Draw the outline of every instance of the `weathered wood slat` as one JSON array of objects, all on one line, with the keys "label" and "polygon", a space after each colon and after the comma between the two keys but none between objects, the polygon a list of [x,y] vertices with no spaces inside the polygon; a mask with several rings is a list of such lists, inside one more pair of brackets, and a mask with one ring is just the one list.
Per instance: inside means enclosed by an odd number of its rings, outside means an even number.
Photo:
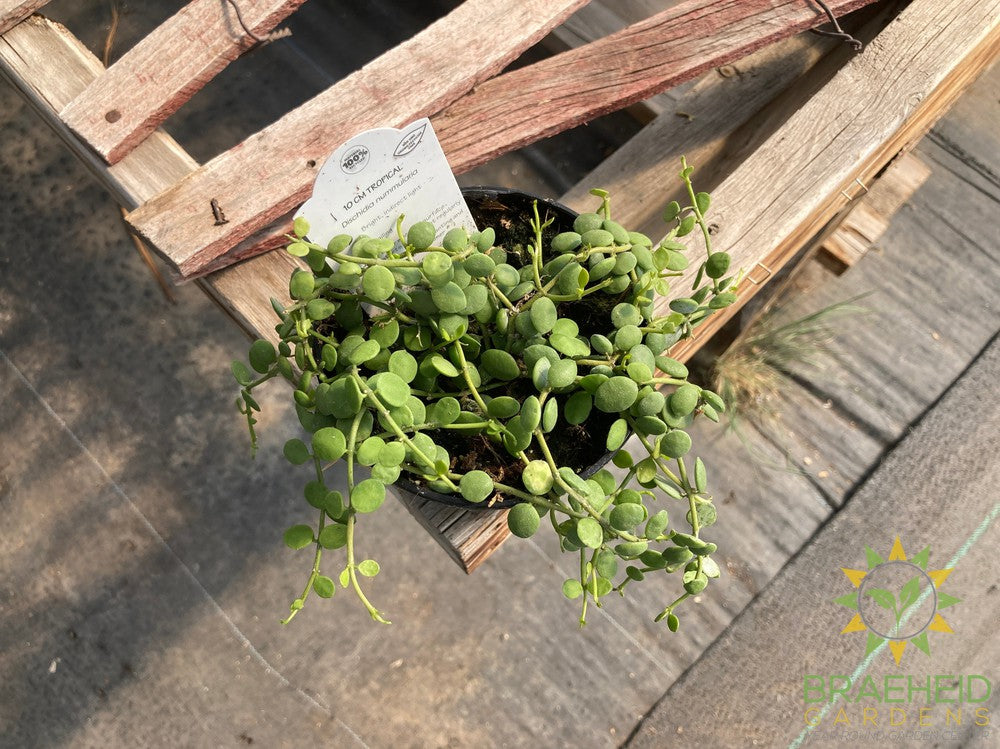
[{"label": "weathered wood slat", "polygon": [[716,184],[725,177],[724,170],[714,168],[714,161],[724,152],[733,132],[759,112],[793,82],[814,65],[830,47],[829,39],[809,35],[799,35],[783,42],[771,45],[723,69],[708,72],[687,92],[562,196],[561,202],[577,210],[591,210],[595,200],[588,191],[596,186],[611,192],[615,219],[625,225],[652,236],[663,229],[662,209],[672,199],[680,199],[680,185],[670,184],[682,154],[698,169],[700,189],[710,190],[711,184],[706,182],[706,173],[711,172]]},{"label": "weathered wood slat", "polygon": [[[115,164],[216,75],[256,42],[242,27],[232,6],[223,0],[193,0],[158,27],[105,71],[78,96],[63,109],[60,115],[67,125],[111,164]],[[243,20],[254,35],[265,36],[305,0],[242,0],[240,7]]]},{"label": "weathered wood slat", "polygon": [[[130,214],[129,222],[187,275],[303,202],[309,195],[318,166],[333,150],[360,129],[382,126],[400,126],[419,117],[433,114],[497,72],[587,0],[521,0],[500,4],[487,0],[467,0],[462,5],[408,41],[404,42],[231,150],[210,161],[197,172]],[[473,29],[489,29],[489,43],[478,45],[475,54],[466,53],[461,43]],[[215,227],[210,206],[211,199],[219,199],[230,222]]]},{"label": "weathered wood slat", "polygon": [[0,34],[2,34],[36,10],[46,4],[47,0],[0,0]]},{"label": "weathered wood slat", "polygon": [[[682,341],[671,352],[679,356],[715,331],[761,288],[751,280],[764,280],[791,258],[842,209],[847,198],[862,190],[858,182],[870,181],[896,154],[918,141],[976,77],[1000,54],[1000,0],[981,0],[973,4],[959,0],[912,3],[863,52],[852,60],[816,95],[803,105],[782,127],[736,169],[715,192],[710,221],[715,224],[714,249],[731,252],[733,268],[744,268],[749,274],[741,285],[738,303],[712,316],[699,328],[695,341]],[[674,283],[674,289],[689,288],[696,264]]]},{"label": "weathered wood slat", "polygon": [[[815,6],[795,0],[689,0],[601,40],[494,78],[452,105],[435,118],[435,128],[454,169],[459,173],[514,149],[641,100],[690,79],[707,70],[745,56],[769,44],[824,22],[825,16]],[[866,5],[874,0],[843,0],[827,3],[838,16]],[[506,115],[500,120],[494,116],[499,107]]]}]

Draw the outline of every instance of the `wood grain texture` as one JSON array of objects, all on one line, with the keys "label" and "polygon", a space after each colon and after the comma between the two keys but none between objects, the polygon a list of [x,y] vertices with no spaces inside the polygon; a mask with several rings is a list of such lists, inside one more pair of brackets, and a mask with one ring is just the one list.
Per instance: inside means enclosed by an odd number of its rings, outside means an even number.
[{"label": "wood grain texture", "polygon": [[[825,16],[815,6],[795,0],[689,0],[598,41],[494,78],[446,109],[433,122],[455,172],[462,172],[514,149],[641,100],[806,29],[823,23]],[[838,16],[864,6],[874,0],[840,0],[828,4]],[[502,119],[494,116],[498,109],[506,114]]]},{"label": "wood grain texture", "polygon": [[[467,0],[454,11],[227,152],[209,162],[198,171],[130,214],[129,222],[186,276],[303,202],[310,194],[317,167],[335,148],[364,128],[397,126],[434,113],[497,72],[587,0],[521,0],[500,4],[490,0]],[[463,43],[471,29],[489,29],[490,43],[479,46],[476,54],[462,54]],[[217,197],[230,222],[216,227],[208,204]]]},{"label": "wood grain texture", "polygon": [[[694,340],[679,342],[671,354],[684,356],[686,351],[711,335],[760,289],[759,285],[785,263],[845,205],[844,193],[852,197],[861,189],[855,181],[869,182],[897,153],[912,146],[954,102],[960,94],[1000,53],[1000,0],[981,0],[977,2],[916,0],[861,53],[850,62],[719,186],[714,195],[710,222],[717,226],[713,248],[731,253],[733,268],[744,268],[749,274],[740,287],[740,301],[701,324]],[[696,264],[673,284],[675,289],[689,288]]]},{"label": "wood grain texture", "polygon": [[752,54],[732,64],[726,70],[710,70],[686,93],[561,197],[561,202],[577,210],[592,210],[595,201],[588,191],[596,186],[611,192],[615,218],[624,225],[652,236],[663,229],[661,214],[664,206],[672,199],[680,199],[680,186],[671,184],[683,154],[697,170],[699,189],[708,190],[724,178],[726,170],[713,168],[713,163],[725,152],[732,132],[752,118],[815,64],[831,47],[830,40],[810,35],[798,35]]},{"label": "wood grain texture", "polygon": [[0,0],[0,34],[4,33],[39,8],[46,4],[49,0]]},{"label": "wood grain texture", "polygon": [[[240,25],[232,5],[222,0],[193,0],[158,27],[105,71],[60,112],[67,125],[112,165],[120,160],[217,74],[256,42]],[[240,9],[247,26],[258,36],[265,36],[305,0],[241,0]]]},{"label": "wood grain texture", "polygon": [[[122,205],[135,206],[195,169],[198,164],[166,134],[158,130],[115,166],[109,167],[61,121],[57,112],[101,74],[104,66],[64,26],[40,17],[30,17],[0,38],[0,73],[13,85]],[[295,260],[284,253],[271,253],[232,267],[198,283],[251,336],[275,339],[273,313],[268,302],[270,297],[287,299],[287,280]],[[437,541],[468,572],[484,561],[503,539],[493,532],[498,522],[506,529],[503,513],[487,519],[481,514],[460,512],[460,516],[441,518],[439,508],[405,497],[399,498]]]}]

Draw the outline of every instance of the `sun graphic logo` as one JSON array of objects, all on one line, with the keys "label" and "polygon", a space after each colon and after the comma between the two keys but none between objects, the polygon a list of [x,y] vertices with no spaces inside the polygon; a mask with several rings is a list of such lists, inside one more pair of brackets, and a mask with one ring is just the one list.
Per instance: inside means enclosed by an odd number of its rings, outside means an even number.
[{"label": "sun graphic logo", "polygon": [[867,632],[866,657],[887,641],[898,667],[908,643],[926,654],[930,654],[929,632],[953,633],[953,631],[941,614],[941,610],[959,603],[960,599],[939,590],[954,568],[928,570],[930,551],[929,546],[908,560],[897,536],[886,560],[871,548],[866,546],[867,570],[841,568],[856,590],[833,601],[857,612],[841,633]]}]

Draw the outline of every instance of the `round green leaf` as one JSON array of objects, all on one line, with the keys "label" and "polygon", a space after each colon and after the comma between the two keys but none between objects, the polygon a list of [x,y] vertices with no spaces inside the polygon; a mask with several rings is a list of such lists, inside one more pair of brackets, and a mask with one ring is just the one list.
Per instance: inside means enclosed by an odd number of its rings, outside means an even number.
[{"label": "round green leaf", "polygon": [[347,527],[339,524],[326,525],[320,534],[319,539],[320,545],[327,549],[336,549],[345,546],[347,542]]},{"label": "round green leaf", "polygon": [[572,251],[581,245],[581,235],[574,231],[557,234],[551,241],[551,248],[554,253],[559,254],[567,253]]},{"label": "round green leaf", "polygon": [[283,454],[289,462],[295,465],[300,465],[309,461],[311,457],[307,447],[303,441],[294,437],[286,442],[283,449]]},{"label": "round green leaf", "polygon": [[588,417],[592,409],[593,400],[591,395],[586,392],[576,392],[567,401],[564,408],[564,414],[567,422],[574,425],[583,423]]},{"label": "round green leaf", "polygon": [[693,412],[697,405],[700,398],[701,389],[695,385],[691,384],[686,384],[679,387],[672,393],[668,399],[668,404],[671,414],[677,418],[681,418],[686,416]]},{"label": "round green leaf", "polygon": [[435,421],[441,424],[446,425],[454,423],[458,417],[461,410],[459,402],[453,397],[447,396],[439,400],[434,406],[433,413],[433,417]]},{"label": "round green leaf", "polygon": [[633,361],[627,366],[626,370],[629,377],[636,382],[640,384],[647,383],[652,377],[652,371],[648,365],[643,362]]},{"label": "round green leaf", "polygon": [[674,359],[664,356],[656,356],[655,361],[656,367],[670,377],[681,379],[687,378],[688,374],[688,369],[684,364]]},{"label": "round green leaf", "polygon": [[337,491],[331,491],[326,494],[321,507],[332,517],[338,517],[344,512],[344,504],[341,492]]},{"label": "round green leaf", "polygon": [[322,321],[334,315],[337,310],[336,305],[326,299],[321,298],[317,298],[309,301],[306,306],[307,316],[314,321]]},{"label": "round green leaf", "polygon": [[418,371],[417,361],[410,353],[401,349],[393,352],[390,356],[388,362],[388,370],[400,378],[405,383],[412,382]]},{"label": "round green leaf", "polygon": [[572,600],[580,597],[584,593],[583,588],[579,580],[573,579],[568,579],[563,582],[562,589],[563,595],[568,599]]},{"label": "round green leaf", "polygon": [[474,470],[467,473],[461,478],[459,486],[463,498],[470,502],[477,503],[482,502],[494,492],[495,488],[492,478],[486,473],[480,470]]},{"label": "round green leaf", "polygon": [[467,299],[462,289],[451,280],[444,285],[431,290],[431,296],[434,303],[440,311],[448,313],[458,313],[464,310],[467,304]]},{"label": "round green leaf", "polygon": [[627,542],[616,545],[615,551],[619,556],[625,559],[632,559],[638,557],[648,549],[648,543],[644,541],[637,541],[635,542]]},{"label": "round green leaf", "polygon": [[366,295],[374,301],[383,301],[389,299],[392,295],[396,286],[395,278],[389,268],[379,265],[371,265],[364,273],[362,279],[362,287]]},{"label": "round green leaf", "polygon": [[597,553],[594,565],[599,575],[604,578],[609,580],[614,578],[617,574],[618,570],[618,560],[613,552],[605,550]]},{"label": "round green leaf", "polygon": [[466,272],[474,278],[480,278],[488,276],[492,273],[496,266],[495,261],[488,255],[481,253],[475,253],[465,260],[463,266]]},{"label": "round green leaf", "polygon": [[469,240],[466,229],[462,227],[454,227],[446,233],[442,241],[442,247],[450,252],[459,252],[467,248]]},{"label": "round green leaf", "polygon": [[645,534],[648,539],[653,540],[662,535],[668,526],[668,512],[665,510],[661,510],[650,517],[646,524],[645,530]]},{"label": "round green leaf", "polygon": [[405,405],[411,393],[409,385],[398,375],[392,372],[385,372],[378,375],[378,383],[375,389],[378,396],[382,401],[391,406],[398,407]]},{"label": "round green leaf", "polygon": [[542,430],[547,433],[553,429],[556,423],[558,416],[558,405],[556,399],[550,398],[546,403],[543,409],[541,425]]},{"label": "round green leaf", "polygon": [[447,377],[455,377],[459,375],[459,370],[448,360],[442,355],[435,353],[430,356],[427,361],[432,368],[437,372]]},{"label": "round green leaf", "polygon": [[646,519],[646,508],[641,504],[629,504],[621,504],[615,507],[610,514],[609,521],[612,527],[619,531],[629,531],[636,527]]},{"label": "round green leaf", "polygon": [[476,243],[477,248],[479,251],[484,253],[494,246],[496,235],[494,228],[488,227],[480,233]]},{"label": "round green leaf", "polygon": [[315,432],[312,438],[313,453],[321,460],[328,461],[337,461],[342,457],[346,449],[346,438],[340,430],[334,427],[324,427]]},{"label": "round green leaf", "polygon": [[313,589],[320,598],[330,598],[334,595],[335,589],[334,581],[328,577],[320,575],[313,580]]},{"label": "round green leaf", "polygon": [[598,229],[603,225],[604,217],[592,212],[579,214],[574,221],[573,228],[575,232],[582,234],[594,229]]},{"label": "round green leaf", "polygon": [[359,563],[357,569],[363,576],[371,578],[376,576],[380,570],[379,564],[375,560],[367,559]]},{"label": "round green leaf", "polygon": [[675,546],[663,550],[661,553],[663,560],[669,565],[683,564],[694,557],[693,552],[688,548],[680,546]]},{"label": "round green leaf", "polygon": [[665,396],[660,392],[654,390],[641,397],[639,401],[636,405],[636,410],[639,416],[652,416],[660,413],[666,402]]},{"label": "round green leaf", "polygon": [[612,425],[609,430],[606,443],[607,449],[612,451],[617,450],[623,445],[628,435],[628,426],[625,419],[618,419]]},{"label": "round green leaf", "polygon": [[516,505],[508,512],[507,519],[508,526],[513,535],[523,538],[527,538],[533,535],[537,531],[540,524],[540,516],[534,506],[529,503],[524,502]]},{"label": "round green leaf", "polygon": [[549,339],[551,346],[566,356],[573,357],[582,357],[590,354],[590,346],[585,342],[578,338],[554,332]]},{"label": "round green leaf", "polygon": [[520,370],[514,357],[506,351],[499,349],[489,349],[481,353],[480,360],[482,367],[488,374],[497,379],[507,381],[515,379],[520,375]]},{"label": "round green leaf", "polygon": [[734,303],[737,298],[737,294],[730,292],[725,292],[717,295],[709,302],[709,307],[712,309],[721,309]]},{"label": "round green leaf", "polygon": [[622,376],[613,376],[599,386],[594,396],[594,404],[600,410],[606,413],[621,413],[628,409],[636,400],[638,393],[638,386],[632,379]]},{"label": "round green leaf", "polygon": [[612,323],[617,330],[627,325],[633,325],[637,326],[641,325],[643,320],[642,315],[636,306],[626,303],[620,303],[613,308],[611,314],[611,319]]},{"label": "round green leaf", "polygon": [[450,256],[442,252],[431,252],[423,257],[421,264],[425,274],[429,277],[439,277],[445,275],[452,270],[452,260]]},{"label": "round green leaf", "polygon": [[430,222],[422,221],[412,225],[407,232],[407,244],[411,246],[418,251],[422,251],[426,249],[433,243],[436,233],[434,226]]},{"label": "round green leaf", "polygon": [[683,315],[690,315],[698,309],[699,303],[695,300],[691,298],[679,298],[670,302],[669,306],[672,311],[677,312]]},{"label": "round green leaf", "polygon": [[363,441],[356,451],[355,456],[357,461],[362,465],[370,466],[374,465],[377,461],[378,456],[385,444],[384,440],[380,437],[376,436],[370,436]]},{"label": "round green leaf", "polygon": [[526,489],[532,494],[539,496],[546,494],[553,487],[554,479],[550,467],[544,460],[532,460],[525,467],[522,472],[522,481]]},{"label": "round green leaf", "polygon": [[722,252],[714,252],[707,258],[705,269],[705,273],[709,278],[716,279],[723,277],[728,270],[730,265],[730,257],[728,253]]},{"label": "round green leaf", "polygon": [[589,230],[581,235],[581,242],[584,247],[608,247],[614,244],[614,237],[609,231],[598,228]]},{"label": "round green leaf", "polygon": [[300,549],[312,544],[314,540],[313,530],[310,526],[301,524],[289,527],[283,534],[284,543],[290,548],[295,549]]},{"label": "round green leaf", "polygon": [[575,381],[578,371],[578,366],[575,360],[569,359],[561,359],[551,365],[548,375],[549,382],[549,386],[555,389],[559,389],[571,386]]},{"label": "round green leaf", "polygon": [[627,351],[642,342],[642,332],[636,325],[628,324],[618,329],[614,336],[614,348],[620,351]]},{"label": "round green leaf", "polygon": [[351,505],[358,513],[371,513],[378,509],[385,500],[386,493],[385,484],[375,479],[366,479],[356,485],[350,494]]},{"label": "round green leaf", "polygon": [[487,404],[487,411],[489,416],[498,419],[505,419],[510,418],[520,411],[520,404],[515,398],[508,396],[500,396],[490,400]]},{"label": "round green leaf", "polygon": [[291,276],[289,284],[289,290],[290,296],[294,299],[303,299],[309,296],[313,291],[315,287],[315,278],[311,272],[300,269],[295,269]]},{"label": "round green leaf", "polygon": [[692,445],[692,441],[689,435],[685,432],[681,430],[672,430],[663,436],[660,440],[660,453],[670,458],[676,458],[681,457],[689,451]]},{"label": "round green leaf", "polygon": [[379,452],[377,458],[377,464],[387,467],[396,467],[404,462],[406,454],[406,447],[402,443],[393,441],[386,443]]},{"label": "round green leaf", "polygon": [[252,377],[249,370],[247,368],[242,362],[234,360],[231,364],[231,371],[238,384],[245,386],[250,384]]},{"label": "round green leaf", "polygon": [[349,362],[355,365],[359,365],[372,359],[380,353],[381,349],[378,343],[372,340],[366,340],[361,343],[352,349],[347,356]]},{"label": "round green leaf", "polygon": [[543,296],[534,300],[529,310],[530,318],[535,329],[540,333],[544,334],[550,332],[558,319],[555,303],[548,296]]},{"label": "round green leaf", "polygon": [[268,371],[269,367],[277,360],[277,353],[273,344],[265,340],[261,339],[256,341],[250,346],[249,353],[249,361],[254,370],[260,373],[264,373]]},{"label": "round green leaf", "polygon": [[576,526],[576,532],[578,537],[583,544],[588,547],[594,549],[600,548],[603,543],[603,530],[600,524],[596,519],[589,517],[578,519]]},{"label": "round green leaf", "polygon": [[521,424],[522,428],[528,431],[532,431],[539,425],[541,417],[541,408],[540,403],[537,397],[533,395],[527,397],[522,404],[520,411]]}]

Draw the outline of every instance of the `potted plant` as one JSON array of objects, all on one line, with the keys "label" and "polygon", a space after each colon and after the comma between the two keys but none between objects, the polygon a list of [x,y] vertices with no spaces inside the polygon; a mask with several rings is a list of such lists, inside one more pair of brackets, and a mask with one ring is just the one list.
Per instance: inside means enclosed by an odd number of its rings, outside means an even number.
[{"label": "potted plant", "polygon": [[[287,528],[283,541],[293,549],[314,548],[311,571],[285,622],[291,621],[311,593],[330,598],[338,584],[352,589],[375,621],[387,621],[366,596],[360,581],[379,572],[378,563],[359,556],[354,533],[361,517],[380,508],[390,483],[436,499],[506,513],[510,531],[519,538],[534,535],[547,515],[564,551],[580,555],[580,575],[563,583],[564,596],[582,601],[580,624],[585,624],[587,607],[639,580],[679,572],[679,595],[656,615],[674,632],[679,624],[673,609],[719,574],[714,545],[701,535],[716,519],[701,458],[691,459],[691,440],[685,429],[698,414],[717,422],[724,405],[719,396],[688,381],[687,367],[663,353],[713,312],[734,302],[738,278],[728,275],[730,256],[713,251],[705,218],[711,199],[691,186],[691,167],[681,162],[690,205],[669,204],[664,214],[670,232],[656,247],[647,236],[626,230],[612,219],[608,194],[592,191],[602,202],[596,212],[578,215],[548,202],[488,192],[469,202],[482,230],[449,229],[437,247],[435,227],[422,220],[404,228],[404,216],[397,221],[398,240],[338,235],[326,247],[308,242],[308,225],[298,220],[286,251],[306,262],[290,276],[290,306],[273,301],[280,344],[257,340],[249,347],[249,366],[234,361],[233,372],[242,389],[238,401],[256,449],[254,388],[277,376],[292,382],[296,410],[307,437],[286,442],[283,453],[291,463],[310,467],[303,494],[318,514],[315,524]],[[679,238],[700,227],[706,250],[690,294],[671,300],[667,314],[658,314],[655,302],[689,263]],[[325,470],[342,461],[346,466],[346,487],[328,484]],[[621,447],[634,434],[644,454],[639,460]],[[329,551],[342,550],[343,556],[331,566]],[[616,471],[600,467],[610,458]]]}]

